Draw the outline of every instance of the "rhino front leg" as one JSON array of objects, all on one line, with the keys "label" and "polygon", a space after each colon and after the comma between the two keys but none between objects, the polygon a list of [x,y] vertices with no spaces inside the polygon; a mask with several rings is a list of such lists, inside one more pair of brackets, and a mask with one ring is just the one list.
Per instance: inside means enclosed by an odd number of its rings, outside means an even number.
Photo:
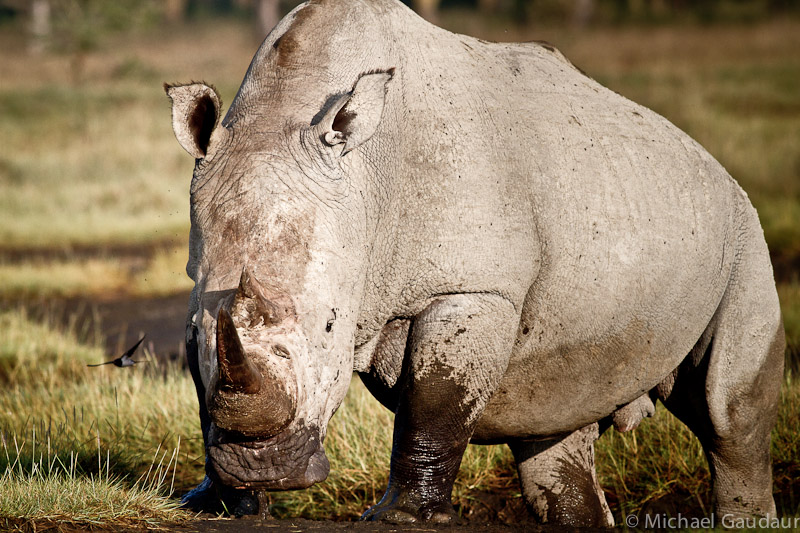
[{"label": "rhino front leg", "polygon": [[438,297],[415,318],[410,328],[396,412],[389,484],[383,499],[364,514],[362,519],[401,522],[429,521],[444,523],[458,521],[451,500],[452,487],[465,449],[482,412],[505,372],[519,318],[512,304],[502,297],[485,294],[461,294]]},{"label": "rhino front leg", "polygon": [[[207,474],[200,484],[182,497],[181,506],[196,512],[204,512],[216,514],[226,512],[238,516],[257,514],[263,519],[270,518],[269,513],[267,496],[264,491],[250,491],[238,490],[223,486],[213,481]],[[205,391],[200,374],[198,358],[197,332],[189,325],[186,343],[187,364],[194,382],[199,403],[199,416],[204,445],[208,442],[208,437],[212,422],[205,401]]]},{"label": "rhino front leg", "polygon": [[539,522],[577,527],[613,527],[614,520],[597,479],[594,460],[594,443],[599,435],[598,424],[594,423],[574,432],[563,439],[552,441],[513,442],[509,444],[516,460],[524,498],[529,509]]}]

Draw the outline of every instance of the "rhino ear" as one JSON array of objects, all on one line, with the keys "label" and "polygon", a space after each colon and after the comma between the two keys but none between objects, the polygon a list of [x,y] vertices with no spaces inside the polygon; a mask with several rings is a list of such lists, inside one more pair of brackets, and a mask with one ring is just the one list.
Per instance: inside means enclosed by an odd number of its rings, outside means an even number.
[{"label": "rhino ear", "polygon": [[204,84],[197,83],[188,85],[164,85],[164,89],[172,102],[172,121],[174,132],[180,144],[189,154],[198,159],[206,156],[214,132],[218,125],[220,116],[221,101],[215,89]]},{"label": "rhino ear", "polygon": [[359,146],[369,139],[376,131],[382,117],[388,85],[394,75],[395,68],[386,71],[372,72],[361,75],[350,92],[341,97],[332,104],[320,122],[324,142],[331,146],[344,143],[343,156]]}]

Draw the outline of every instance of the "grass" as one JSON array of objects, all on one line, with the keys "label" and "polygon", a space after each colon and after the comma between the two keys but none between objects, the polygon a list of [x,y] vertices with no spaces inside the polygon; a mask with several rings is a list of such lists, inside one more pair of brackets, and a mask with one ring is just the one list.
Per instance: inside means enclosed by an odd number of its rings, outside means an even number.
[{"label": "grass", "polygon": [[170,147],[171,130],[162,127],[160,116],[150,111],[162,104],[151,91],[106,87],[101,90],[67,87],[0,92],[0,112],[5,118],[0,124],[0,133],[7,148],[0,160],[0,181],[6,193],[0,199],[3,222],[0,226],[0,241],[6,246],[50,246],[57,243],[140,242],[165,236],[174,237],[185,234],[188,220],[186,202],[191,163]]},{"label": "grass", "polygon": [[82,257],[78,256],[25,258],[13,261],[0,262],[0,296],[10,298],[61,297],[102,298],[107,295],[126,295],[130,297],[155,297],[189,291],[194,284],[185,273],[187,248],[185,244],[179,246],[164,246],[142,247],[126,254],[95,253]]},{"label": "grass", "polygon": [[[196,403],[191,380],[179,367],[158,365],[154,358],[133,372],[121,372],[114,367],[87,368],[85,363],[105,361],[106,357],[96,343],[81,340],[82,335],[76,328],[59,329],[54,323],[32,321],[23,309],[0,312],[0,328],[5,333],[0,341],[0,488],[0,524],[20,526],[53,522],[80,527],[145,527],[185,520],[189,515],[177,509],[177,502],[169,498],[176,474],[193,476],[188,481],[178,476],[178,484],[189,485],[198,481],[197,464],[202,465],[202,445],[195,415]],[[195,465],[195,471],[178,465]]]},{"label": "grass", "polygon": [[[122,479],[112,476],[109,470],[110,458],[99,456],[99,474],[82,475],[72,455],[70,464],[63,464],[58,456],[51,456],[49,447],[46,455],[40,454],[39,462],[30,462],[30,470],[25,470],[20,463],[13,463],[7,467],[0,480],[3,490],[0,494],[0,527],[36,529],[37,524],[55,523],[72,526],[161,528],[165,524],[176,524],[187,520],[187,514],[179,509],[177,502],[164,497],[171,492],[168,476],[171,466],[174,471],[177,448],[166,465],[161,461],[146,475],[131,486]],[[4,441],[7,458],[24,459],[26,451],[24,442],[21,447],[15,442],[15,449],[10,451]]]},{"label": "grass", "polygon": [[[207,53],[196,54],[185,30],[138,38],[139,42],[111,42],[106,50],[88,58],[84,83],[75,84],[68,75],[68,57],[56,55],[33,59],[25,55],[23,35],[4,29],[0,44],[8,52],[0,57],[0,68],[5,74],[0,84],[0,135],[5,146],[0,158],[0,242],[3,249],[61,247],[78,244],[86,245],[136,243],[177,239],[185,241],[188,231],[188,189],[194,160],[179,147],[172,133],[169,102],[160,85],[165,81],[224,73],[228,81],[220,80],[219,85],[228,102],[258,44],[227,25],[217,31],[229,34]],[[240,70],[234,73],[224,67],[237,64]],[[226,53],[241,60],[225,59]],[[33,60],[38,68],[28,68]],[[165,41],[172,42],[162,50]]]},{"label": "grass", "polygon": [[[204,25],[152,30],[151,34],[120,37],[88,57],[83,84],[73,83],[68,71],[69,58],[60,54],[36,58],[37,69],[31,69],[21,34],[6,30],[0,38],[0,46],[10,52],[0,57],[0,70],[7,74],[0,82],[0,132],[5,148],[0,156],[0,251],[61,248],[77,245],[101,246],[125,243],[186,242],[188,234],[188,189],[193,160],[180,148],[172,135],[168,102],[160,86],[162,82],[203,78],[216,83],[228,104],[259,42],[231,21]],[[593,28],[580,32],[570,28],[542,26],[519,27],[503,20],[482,21],[445,11],[442,21],[448,28],[498,40],[550,39],[587,73],[616,91],[663,114],[700,141],[747,190],[760,213],[770,247],[776,256],[800,258],[800,157],[800,59],[795,52],[800,46],[800,21],[770,21],[743,26],[698,27],[686,26]],[[196,53],[197,36],[219,44]]]},{"label": "grass", "polygon": [[796,279],[791,282],[778,285],[778,293],[781,303],[784,325],[786,333],[787,351],[787,356],[786,367],[796,376],[800,375],[800,282]]},{"label": "grass", "polygon": [[[597,443],[598,474],[619,523],[621,517],[634,513],[667,514],[675,516],[679,513],[685,516],[710,516],[710,475],[700,443],[687,428],[659,404],[654,418],[644,420],[637,431],[626,433],[607,431]],[[800,418],[796,417],[800,406],[800,382],[787,375],[782,391],[777,424],[772,434],[774,492],[779,515],[800,517]]]},{"label": "grass", "polygon": [[[85,367],[106,357],[88,332],[83,332],[75,325],[65,328],[31,319],[24,310],[0,312],[0,385],[0,524],[37,527],[53,522],[74,527],[153,527],[190,519],[190,515],[177,509],[176,496],[195,486],[203,477],[203,453],[197,418],[193,384],[187,373],[172,365],[158,365],[156,360],[127,369]],[[659,405],[655,418],[644,421],[638,431],[622,434],[610,430],[597,443],[598,474],[617,520],[633,512],[667,512],[704,517],[709,511],[709,474],[699,443],[684,426]],[[381,498],[387,482],[394,416],[374,400],[356,377],[346,399],[329,426],[326,451],[332,465],[329,479],[307,490],[272,494],[271,512],[277,517],[352,520]],[[507,446],[468,446],[452,496],[461,514],[474,520],[519,520],[524,514],[512,458]],[[788,374],[783,388],[779,420],[772,437],[776,499],[782,514],[800,514],[800,418],[800,384]]]}]

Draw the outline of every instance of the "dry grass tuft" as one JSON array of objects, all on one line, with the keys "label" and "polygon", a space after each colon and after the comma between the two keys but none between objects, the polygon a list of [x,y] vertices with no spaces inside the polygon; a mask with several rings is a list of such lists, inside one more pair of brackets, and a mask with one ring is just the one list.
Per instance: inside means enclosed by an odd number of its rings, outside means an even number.
[{"label": "dry grass tuft", "polygon": [[184,520],[187,516],[170,497],[175,479],[185,486],[197,482],[198,472],[183,467],[202,465],[202,445],[199,436],[193,385],[190,378],[176,366],[159,366],[155,359],[127,370],[114,367],[86,368],[86,363],[107,359],[98,346],[82,344],[74,331],[60,332],[51,324],[33,322],[24,311],[0,312],[0,327],[5,332],[0,341],[0,451],[0,518],[32,523],[56,521],[78,527],[141,527]]}]

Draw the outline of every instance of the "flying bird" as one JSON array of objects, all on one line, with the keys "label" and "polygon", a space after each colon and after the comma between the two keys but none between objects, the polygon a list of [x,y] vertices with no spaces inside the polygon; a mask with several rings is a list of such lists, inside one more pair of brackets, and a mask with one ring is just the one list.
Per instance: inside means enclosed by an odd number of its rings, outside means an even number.
[{"label": "flying bird", "polygon": [[123,354],[119,357],[113,360],[98,364],[88,364],[87,367],[95,367],[104,365],[109,364],[113,364],[118,367],[125,367],[132,366],[137,363],[142,363],[147,361],[138,361],[131,359],[133,354],[142,342],[146,336],[143,336],[140,340]]}]

